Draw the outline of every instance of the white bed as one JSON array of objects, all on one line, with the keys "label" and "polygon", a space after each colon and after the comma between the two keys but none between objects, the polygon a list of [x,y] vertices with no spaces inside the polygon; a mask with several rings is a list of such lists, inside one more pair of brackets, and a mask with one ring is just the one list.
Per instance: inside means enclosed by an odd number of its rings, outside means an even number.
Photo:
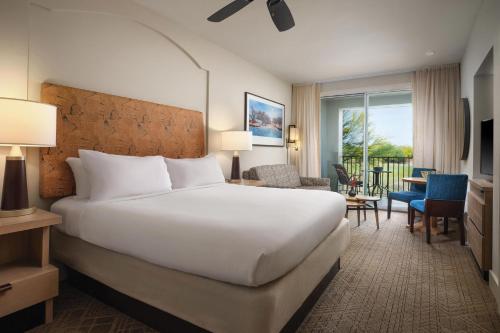
[{"label": "white bed", "polygon": [[58,229],[67,235],[78,238],[91,244],[164,267],[232,284],[255,287],[263,285],[281,277],[301,263],[320,243],[338,227],[345,213],[345,200],[341,195],[331,192],[249,187],[229,184],[217,184],[133,198],[96,202],[68,197],[55,202],[51,210],[63,216],[63,223]]},{"label": "white bed", "polygon": [[[350,233],[348,221],[344,220],[345,200],[337,194],[329,192],[260,188],[223,184],[180,190],[141,197],[95,202],[99,200],[170,190],[170,184],[175,188],[224,182],[222,171],[213,158],[209,171],[210,158],[206,156],[206,123],[201,112],[51,84],[43,84],[41,101],[59,106],[57,127],[57,148],[45,148],[40,151],[40,196],[45,199],[61,199],[53,205],[52,210],[63,215],[63,225],[51,232],[51,253],[54,259],[67,266],[69,281],[114,305],[124,312],[162,330],[179,332],[188,325],[188,332],[204,330],[220,333],[274,333],[296,329],[321,292],[339,269],[341,256],[349,245]],[[139,159],[124,159],[123,154],[137,157],[154,155],[177,159],[193,159],[190,172],[183,173],[187,160],[181,161],[184,166],[177,168],[166,160],[155,158]],[[68,197],[74,193],[93,202]],[[170,183],[165,176],[164,161],[170,174]],[[81,163],[66,163],[79,156]],[[101,153],[118,154],[123,156],[105,156]],[[78,149],[101,150],[94,153]]]}]

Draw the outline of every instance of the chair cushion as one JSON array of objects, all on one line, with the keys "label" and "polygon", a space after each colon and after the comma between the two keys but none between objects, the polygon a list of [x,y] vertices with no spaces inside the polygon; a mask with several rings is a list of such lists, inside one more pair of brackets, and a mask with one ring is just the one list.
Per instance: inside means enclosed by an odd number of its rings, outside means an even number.
[{"label": "chair cushion", "polygon": [[413,200],[421,200],[425,198],[425,193],[417,192],[405,191],[402,191],[398,192],[390,192],[388,198],[389,196],[389,199],[400,201],[408,203],[412,201]]},{"label": "chair cushion", "polygon": [[464,174],[432,174],[428,177],[426,197],[429,199],[443,200],[464,201],[466,198],[468,182],[468,176]]},{"label": "chair cushion", "polygon": [[266,182],[266,186],[270,187],[287,188],[293,188],[302,186],[300,178],[299,173],[296,167],[292,165],[279,164],[277,165],[270,165],[258,166],[253,168],[258,179]]},{"label": "chair cushion", "polygon": [[422,214],[425,210],[425,200],[414,200],[410,202],[410,205],[413,209],[414,208],[420,212],[422,212]]}]

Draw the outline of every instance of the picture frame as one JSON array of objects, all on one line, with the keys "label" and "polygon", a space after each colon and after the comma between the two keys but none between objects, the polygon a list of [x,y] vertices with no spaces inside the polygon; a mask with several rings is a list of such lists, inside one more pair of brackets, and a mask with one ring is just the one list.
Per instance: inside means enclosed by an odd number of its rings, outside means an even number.
[{"label": "picture frame", "polygon": [[285,147],[285,105],[269,99],[247,92],[245,94],[245,130],[253,132],[253,145],[256,146],[279,147]]}]

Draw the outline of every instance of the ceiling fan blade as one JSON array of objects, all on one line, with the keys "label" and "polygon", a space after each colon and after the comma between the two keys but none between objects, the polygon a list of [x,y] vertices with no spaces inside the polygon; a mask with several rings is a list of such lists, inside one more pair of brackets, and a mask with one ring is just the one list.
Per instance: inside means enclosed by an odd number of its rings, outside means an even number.
[{"label": "ceiling fan blade", "polygon": [[288,30],[294,27],[295,23],[292,15],[289,8],[284,0],[268,0],[267,5],[271,16],[274,23],[280,32]]},{"label": "ceiling fan blade", "polygon": [[254,0],[235,0],[216,12],[208,18],[208,21],[215,22],[220,22],[234,14],[252,2]]}]

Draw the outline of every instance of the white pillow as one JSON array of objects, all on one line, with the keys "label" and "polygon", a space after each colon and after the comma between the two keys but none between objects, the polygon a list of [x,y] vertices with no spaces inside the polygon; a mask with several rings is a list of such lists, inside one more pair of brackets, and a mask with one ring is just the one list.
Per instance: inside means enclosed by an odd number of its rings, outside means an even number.
[{"label": "white pillow", "polygon": [[90,194],[90,185],[87,173],[83,166],[82,162],[80,158],[70,157],[65,160],[69,165],[73,173],[76,186],[76,197],[81,198],[89,198]]},{"label": "white pillow", "polygon": [[79,150],[81,160],[89,178],[90,186],[90,200],[95,201],[99,201],[131,196],[165,192],[171,191],[172,187],[167,169],[162,156],[137,157],[107,154],[99,152],[87,150]]},{"label": "white pillow", "polygon": [[201,158],[172,159],[166,158],[165,159],[172,183],[174,189],[222,183],[226,182],[220,166],[214,155],[208,155],[208,156]]}]

